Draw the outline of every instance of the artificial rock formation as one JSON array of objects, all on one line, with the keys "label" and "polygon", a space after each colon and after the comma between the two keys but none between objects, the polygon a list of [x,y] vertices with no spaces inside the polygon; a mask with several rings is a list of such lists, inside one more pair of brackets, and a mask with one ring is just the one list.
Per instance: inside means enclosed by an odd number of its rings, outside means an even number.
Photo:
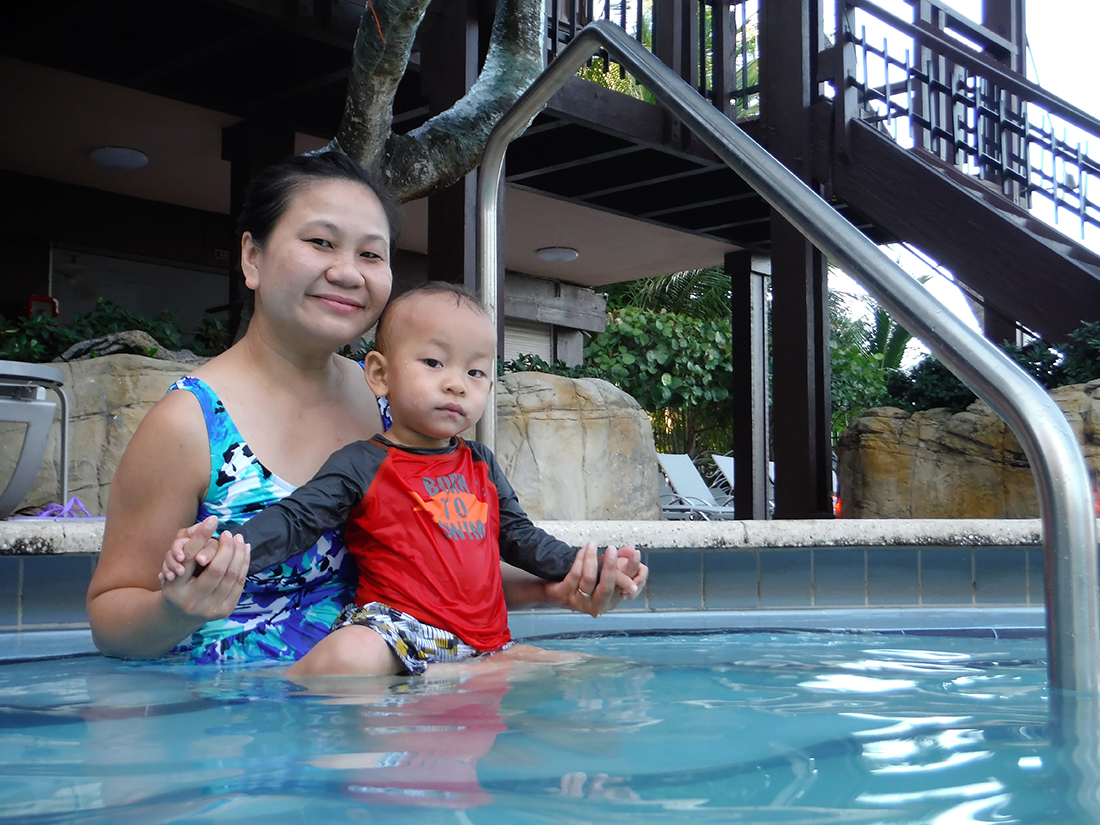
[{"label": "artificial rock formation", "polygon": [[571,379],[541,373],[525,372],[503,375],[497,386],[497,458],[529,515],[536,520],[640,520],[661,518],[657,476],[657,458],[649,419],[635,399],[608,382],[596,379]]},{"label": "artificial rock formation", "polygon": [[[891,407],[874,408],[855,421],[841,437],[838,446],[838,475],[843,517],[864,518],[1034,518],[1039,516],[1037,493],[1029,465],[1015,434],[980,400],[958,414],[939,409],[910,413]],[[1082,447],[1095,489],[1100,473],[1100,379],[1085,384],[1062,387],[1051,391],[1051,397],[1067,418]]]},{"label": "artificial rock formation", "polygon": [[[661,518],[657,489],[657,462],[649,420],[634,399],[606,382],[525,373],[504,376],[498,384],[498,459],[511,480],[522,503],[534,519],[598,519]],[[142,418],[174,381],[187,371],[187,365],[133,354],[119,354],[77,362],[54,364],[64,372],[64,387],[70,401],[70,461],[69,496],[78,496],[93,516],[105,515],[109,488],[120,457]],[[59,498],[59,426],[55,424],[43,467],[20,512],[34,511]],[[0,484],[11,474],[22,442],[22,425],[0,424]]]}]

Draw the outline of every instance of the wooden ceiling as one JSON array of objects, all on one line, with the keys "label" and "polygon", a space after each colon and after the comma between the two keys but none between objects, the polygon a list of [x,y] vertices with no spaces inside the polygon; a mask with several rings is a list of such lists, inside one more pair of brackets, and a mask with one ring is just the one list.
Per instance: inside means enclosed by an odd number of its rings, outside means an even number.
[{"label": "wooden ceiling", "polygon": [[[0,26],[0,54],[232,116],[280,125],[302,134],[323,137],[335,134],[343,109],[355,30],[363,0],[182,0],[169,4],[135,0],[51,0],[47,3],[5,3]],[[769,208],[703,146],[689,139],[671,147],[672,123],[662,109],[576,78],[565,86],[523,137],[510,147],[506,166],[507,182],[514,188],[706,239],[713,257],[726,247],[767,248]],[[395,103],[395,129],[411,129],[427,118],[427,105],[419,87],[419,54],[415,52]],[[742,124],[751,135],[755,123]]]}]

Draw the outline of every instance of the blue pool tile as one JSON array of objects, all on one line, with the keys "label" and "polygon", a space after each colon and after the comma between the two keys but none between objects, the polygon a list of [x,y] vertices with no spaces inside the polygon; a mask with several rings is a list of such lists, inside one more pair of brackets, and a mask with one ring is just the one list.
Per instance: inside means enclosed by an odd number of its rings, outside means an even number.
[{"label": "blue pool tile", "polygon": [[973,603],[973,550],[969,548],[922,548],[921,553],[921,604],[966,604]]},{"label": "blue pool tile", "polygon": [[912,547],[879,547],[867,549],[867,578],[868,604],[876,606],[897,605],[903,606],[920,604],[920,600],[918,551]]},{"label": "blue pool tile", "polygon": [[1012,604],[1021,605],[1027,603],[1027,566],[1026,551],[1017,547],[986,547],[974,549],[975,581],[975,601],[979,604]]},{"label": "blue pool tile", "polygon": [[746,609],[758,607],[758,572],[757,551],[713,551],[704,553],[704,584],[705,606],[709,609]]},{"label": "blue pool tile", "polygon": [[811,607],[811,550],[760,550],[760,607]]},{"label": "blue pool tile", "polygon": [[684,609],[699,609],[702,605],[702,553],[696,549],[686,551],[648,552],[646,562],[649,568],[648,591],[648,607],[655,609],[679,608]]},{"label": "blue pool tile", "polygon": [[88,557],[24,556],[22,626],[64,623],[87,623],[85,600],[92,569],[92,560]]},{"label": "blue pool tile", "polygon": [[8,556],[0,557],[0,626],[16,626],[18,613],[18,606],[19,558]]},{"label": "blue pool tile", "polygon": [[866,597],[865,576],[866,550],[854,548],[821,548],[813,550],[813,585],[815,606],[864,606]]},{"label": "blue pool tile", "polygon": [[1045,605],[1045,593],[1044,552],[1042,548],[1028,548],[1027,553],[1028,577],[1028,603],[1032,605]]}]

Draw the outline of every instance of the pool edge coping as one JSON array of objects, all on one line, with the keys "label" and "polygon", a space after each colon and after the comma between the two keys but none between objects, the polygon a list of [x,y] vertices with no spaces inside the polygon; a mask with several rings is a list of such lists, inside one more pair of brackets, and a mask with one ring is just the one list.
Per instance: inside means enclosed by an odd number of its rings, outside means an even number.
[{"label": "pool edge coping", "polygon": [[[937,546],[1038,546],[1043,542],[1040,519],[801,519],[761,521],[658,521],[538,520],[536,525],[569,544],[579,546],[591,539],[601,546],[632,545],[641,549],[698,549]],[[0,556],[79,555],[98,555],[102,541],[104,521],[97,519],[0,519]]]}]

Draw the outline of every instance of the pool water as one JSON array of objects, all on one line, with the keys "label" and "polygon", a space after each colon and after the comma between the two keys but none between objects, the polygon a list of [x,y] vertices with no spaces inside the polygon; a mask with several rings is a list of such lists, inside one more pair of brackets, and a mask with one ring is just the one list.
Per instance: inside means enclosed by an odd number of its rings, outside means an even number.
[{"label": "pool water", "polygon": [[598,656],[569,664],[468,669],[432,679],[336,679],[307,688],[285,680],[271,667],[216,668],[127,662],[91,657],[0,665],[0,822],[41,823],[494,823],[1036,823],[1085,821],[1074,807],[1072,786],[1050,742],[1044,640],[844,633],[729,633],[543,640],[540,646]]}]

